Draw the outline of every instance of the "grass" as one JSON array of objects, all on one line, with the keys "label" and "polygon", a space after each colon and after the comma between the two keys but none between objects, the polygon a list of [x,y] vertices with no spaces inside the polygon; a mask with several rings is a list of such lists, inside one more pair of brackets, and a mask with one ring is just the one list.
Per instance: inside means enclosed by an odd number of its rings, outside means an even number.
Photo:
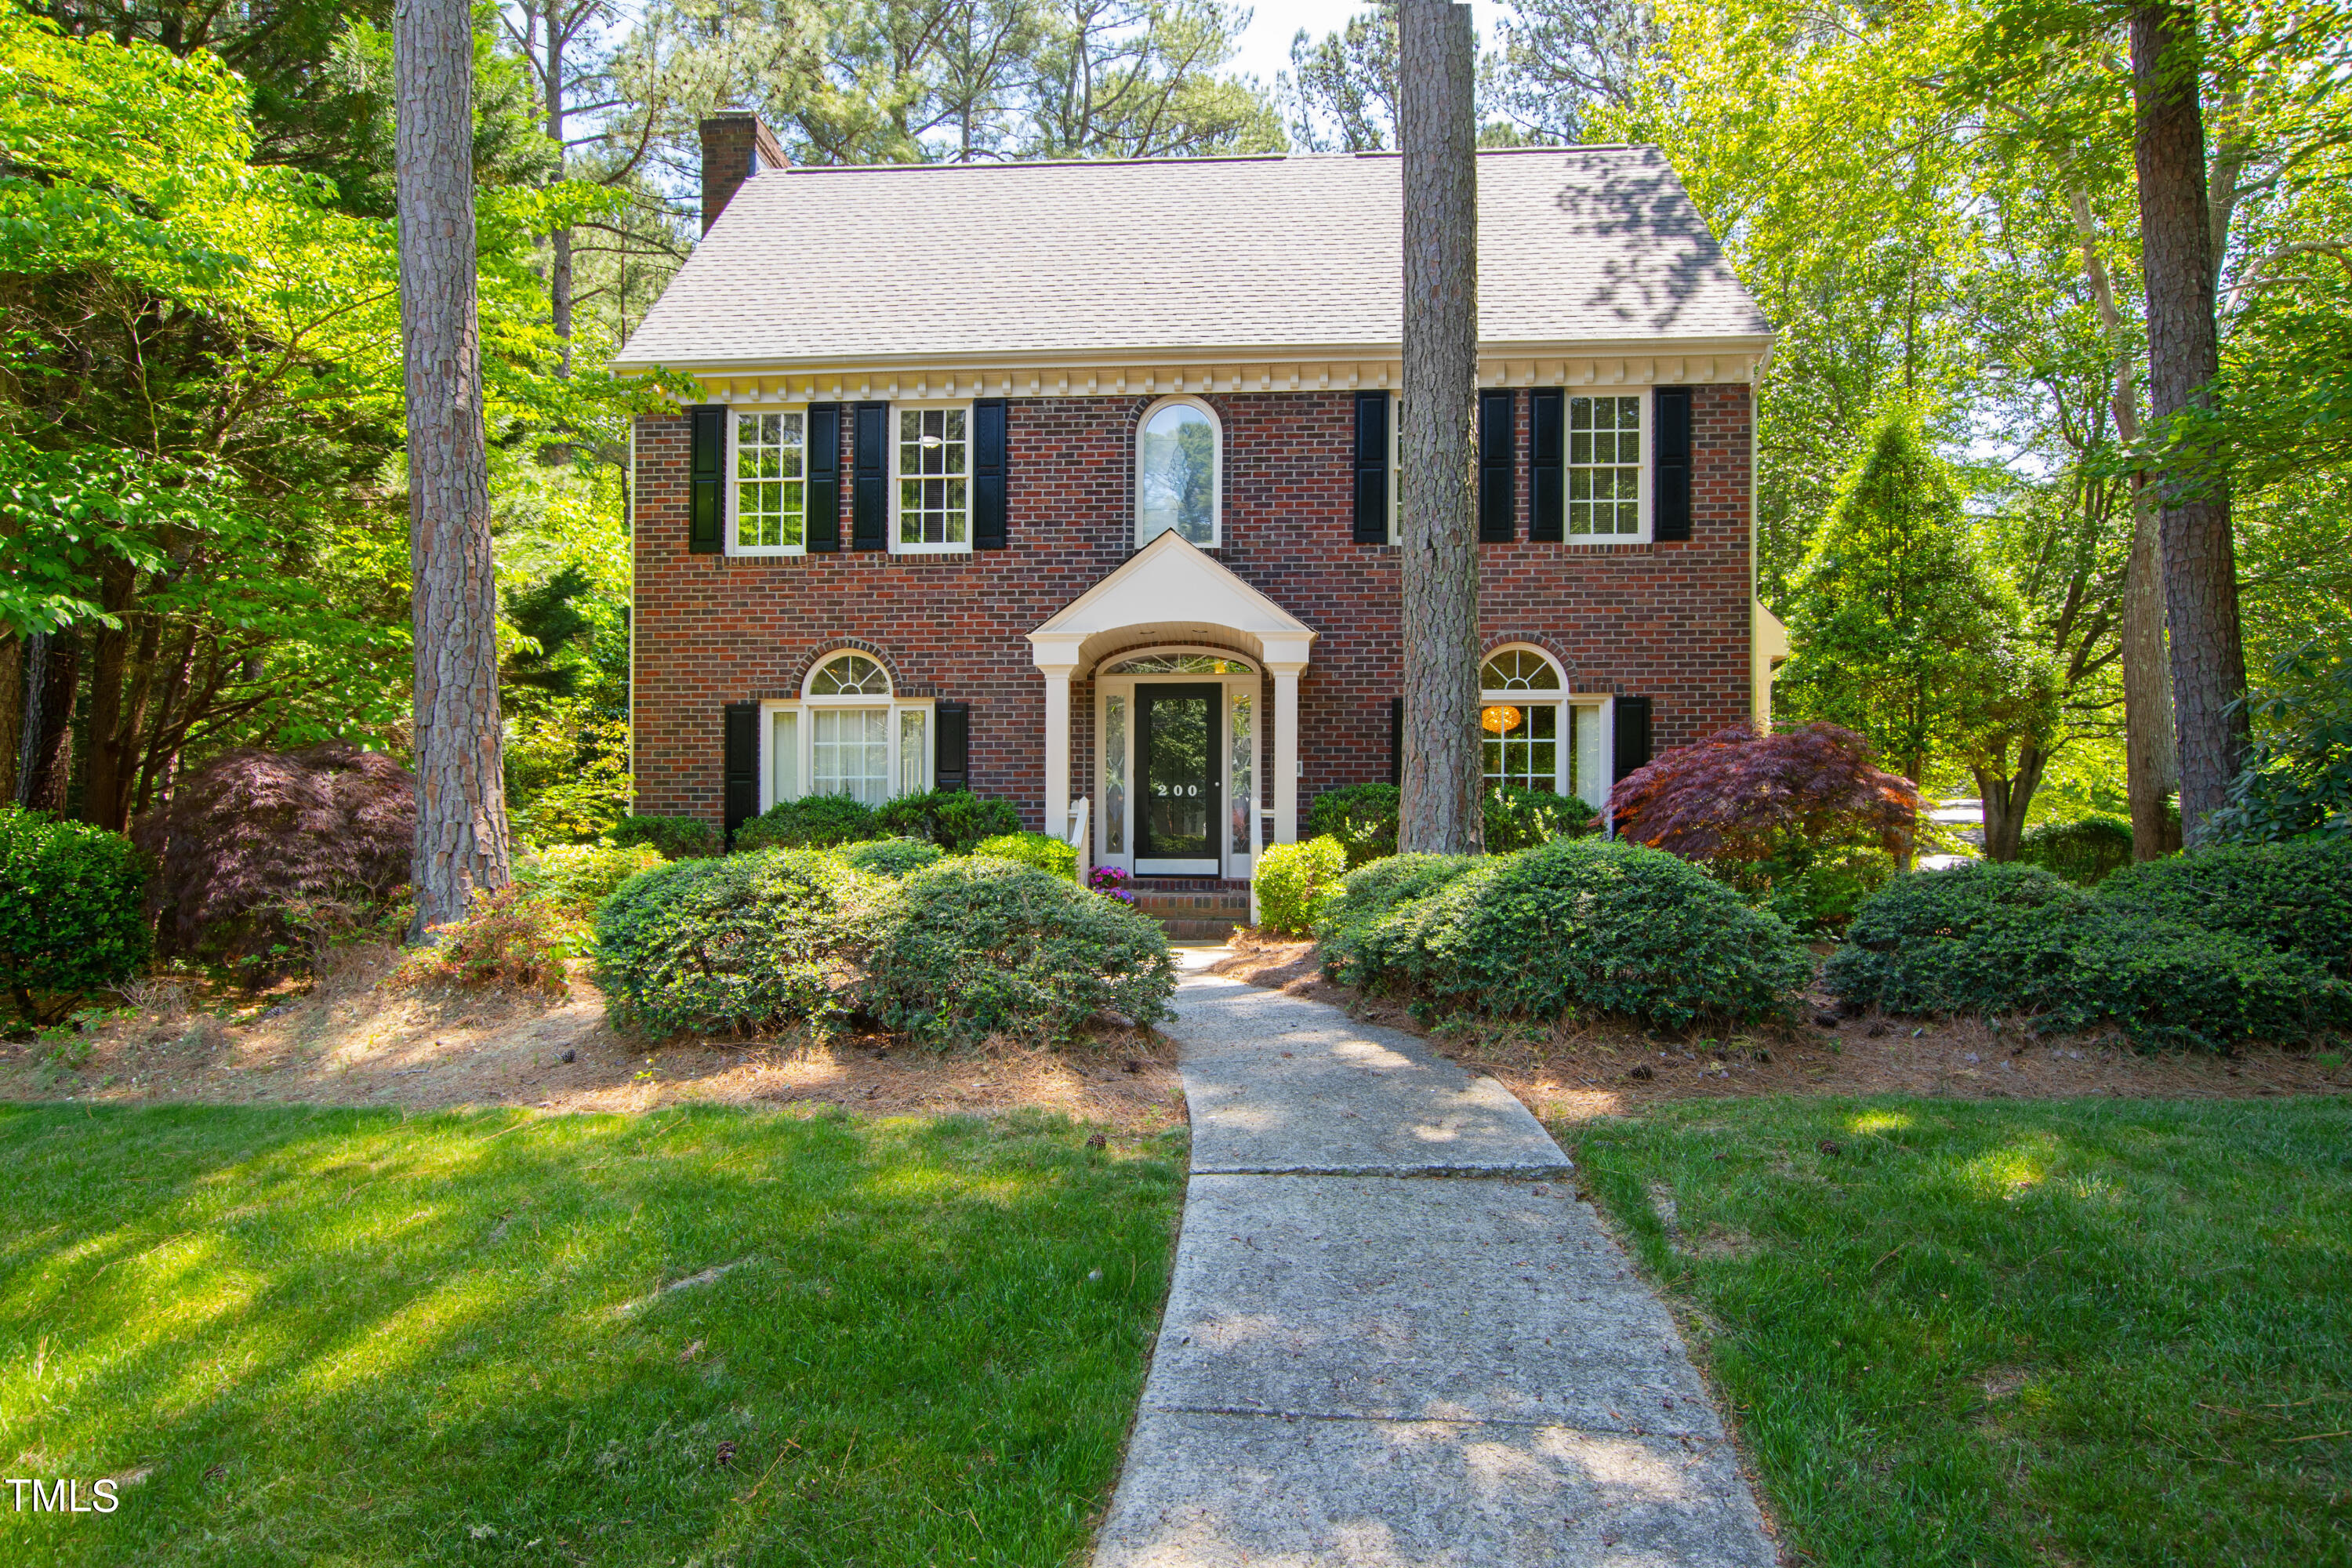
[{"label": "grass", "polygon": [[1716,1374],[1798,1562],[1827,1565],[2352,1564],[2352,1100],[2182,1102],[1763,1100],[1663,1106],[1638,1121],[1562,1127],[1598,1196],[1630,1233],[1647,1269],[1698,1314]]},{"label": "grass", "polygon": [[[1181,1134],[1132,1151],[1084,1149],[1084,1130],[1051,1117],[875,1121],[696,1108],[639,1119],[257,1109],[0,1110],[0,1457],[8,1475],[80,1479],[145,1471],[110,1517],[0,1513],[0,1561],[16,1563],[1067,1564],[1113,1477],[1163,1295],[1181,1179]],[[726,1265],[706,1282],[661,1288]]]}]

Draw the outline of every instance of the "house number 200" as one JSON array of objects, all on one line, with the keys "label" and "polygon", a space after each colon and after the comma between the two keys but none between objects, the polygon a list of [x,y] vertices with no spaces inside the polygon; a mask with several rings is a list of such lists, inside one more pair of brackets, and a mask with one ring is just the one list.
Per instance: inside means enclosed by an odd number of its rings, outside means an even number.
[{"label": "house number 200", "polygon": [[1200,792],[1199,785],[1176,786],[1171,790],[1167,784],[1156,784],[1155,793],[1162,798],[1176,796],[1198,795]]}]

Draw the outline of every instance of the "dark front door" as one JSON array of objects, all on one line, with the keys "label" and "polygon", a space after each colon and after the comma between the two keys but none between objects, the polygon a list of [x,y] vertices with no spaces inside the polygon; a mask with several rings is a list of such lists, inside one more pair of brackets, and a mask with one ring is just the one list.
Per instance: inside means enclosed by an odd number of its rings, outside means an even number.
[{"label": "dark front door", "polygon": [[1183,866],[1139,864],[1139,869],[1214,874],[1219,865],[1216,828],[1222,818],[1218,804],[1219,750],[1216,720],[1223,691],[1219,685],[1139,684],[1137,689],[1138,747],[1141,787],[1137,834],[1138,862],[1192,862]]}]

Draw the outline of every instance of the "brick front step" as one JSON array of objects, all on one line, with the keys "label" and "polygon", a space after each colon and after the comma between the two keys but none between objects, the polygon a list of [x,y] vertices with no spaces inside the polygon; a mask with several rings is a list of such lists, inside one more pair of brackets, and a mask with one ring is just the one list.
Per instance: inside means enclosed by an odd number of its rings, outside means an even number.
[{"label": "brick front step", "polygon": [[1224,941],[1236,927],[1247,925],[1250,915],[1250,885],[1244,880],[1211,878],[1136,878],[1129,886],[1139,910],[1157,920],[1172,941]]}]

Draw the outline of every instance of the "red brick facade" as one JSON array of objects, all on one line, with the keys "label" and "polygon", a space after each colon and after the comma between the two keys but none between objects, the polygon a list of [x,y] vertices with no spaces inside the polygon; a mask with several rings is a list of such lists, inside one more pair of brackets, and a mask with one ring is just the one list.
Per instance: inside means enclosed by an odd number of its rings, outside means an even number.
[{"label": "red brick facade", "polygon": [[[1131,553],[1135,429],[1149,396],[1014,399],[1008,418],[1009,548],[948,556],[851,552],[775,558],[688,553],[688,424],[682,415],[641,416],[636,429],[635,687],[636,811],[720,820],[723,703],[793,697],[812,659],[845,646],[865,648],[884,661],[902,694],[969,701],[972,789],[1017,801],[1031,826],[1042,826],[1045,687],[1024,637]],[[1655,747],[1683,744],[1749,715],[1751,397],[1745,384],[1694,389],[1692,539],[1687,542],[1587,546],[1528,542],[1527,394],[1520,394],[1517,541],[1480,544],[1486,645],[1534,642],[1560,659],[1575,689],[1651,697]],[[1391,697],[1397,690],[1399,552],[1350,542],[1350,395],[1337,392],[1213,395],[1225,430],[1222,563],[1318,633],[1299,696],[1300,810],[1321,790],[1387,776]],[[1093,793],[1092,683],[1074,681],[1071,798]],[[1262,722],[1259,779],[1267,779],[1271,722]]]}]

